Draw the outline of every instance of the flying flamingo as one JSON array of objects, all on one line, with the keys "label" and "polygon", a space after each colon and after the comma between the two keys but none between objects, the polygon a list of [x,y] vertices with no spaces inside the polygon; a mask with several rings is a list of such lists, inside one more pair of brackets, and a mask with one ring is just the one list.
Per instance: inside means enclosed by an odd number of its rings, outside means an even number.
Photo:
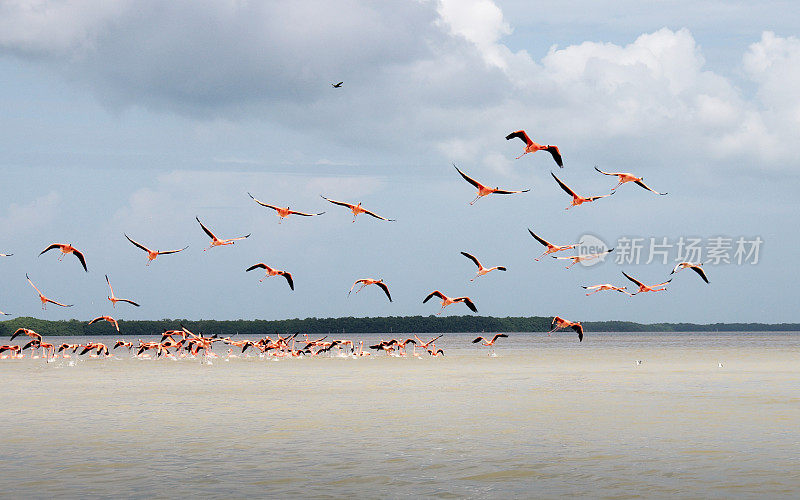
[{"label": "flying flamingo", "polygon": [[626,287],[620,287],[609,284],[598,284],[600,285],[586,286],[581,287],[587,290],[592,290],[591,292],[584,294],[587,296],[596,293],[600,291],[617,291],[625,294],[629,296],[633,295],[626,291]]},{"label": "flying flamingo", "polygon": [[331,203],[349,208],[353,214],[353,224],[355,221],[357,216],[362,213],[365,213],[375,218],[386,221],[396,221],[393,219],[389,219],[378,215],[373,212],[366,209],[362,207],[360,202],[356,205],[350,203],[333,200],[320,195],[322,198]]},{"label": "flying flamingo", "polygon": [[437,340],[443,336],[443,334],[438,335],[440,336],[435,337],[427,342],[423,342],[415,333],[415,338],[419,344],[421,348],[428,349],[429,345],[430,346]]},{"label": "flying flamingo", "polygon": [[499,187],[495,188],[491,188],[484,185],[464,174],[455,164],[453,165],[461,176],[469,183],[478,189],[478,193],[475,199],[468,204],[473,205],[479,198],[492,194],[516,194],[531,191],[528,189],[515,191],[507,190],[501,190]]},{"label": "flying flamingo", "polygon": [[266,276],[258,281],[262,282],[267,277],[279,275],[283,276],[287,281],[289,285],[291,290],[294,290],[294,286],[292,276],[289,272],[284,271],[273,268],[263,263],[258,263],[246,269],[246,272],[256,269],[260,268],[266,270]]},{"label": "flying flamingo", "polygon": [[74,305],[66,305],[55,301],[44,296],[39,290],[32,282],[26,272],[26,278],[31,286],[36,290],[39,296],[43,310],[46,309],[46,305],[48,302],[62,307],[71,307]]},{"label": "flying flamingo", "polygon": [[85,271],[88,272],[87,266],[85,260],[83,253],[78,250],[70,244],[65,244],[53,243],[46,248],[39,254],[40,256],[45,253],[51,250],[55,249],[59,249],[63,253],[59,256],[58,261],[62,260],[64,256],[71,253],[75,255],[78,259],[82,265]]},{"label": "flying flamingo", "polygon": [[520,158],[526,154],[531,153],[535,153],[536,151],[545,150],[549,152],[559,167],[563,168],[563,162],[558,147],[553,145],[548,145],[546,146],[538,144],[532,141],[524,130],[519,130],[506,136],[507,141],[515,138],[519,138],[527,144],[522,155],[518,156],[516,159]]},{"label": "flying flamingo", "polygon": [[477,278],[495,270],[503,271],[507,271],[506,267],[500,266],[496,266],[489,268],[484,268],[477,258],[470,254],[462,251],[463,252],[459,252],[466,257],[471,260],[477,265],[478,269],[476,276],[469,281],[473,281]]},{"label": "flying flamingo", "polygon": [[614,250],[612,247],[611,249],[601,252],[592,254],[588,254],[578,255],[565,257],[551,256],[555,259],[564,260],[572,260],[572,263],[565,267],[567,270],[573,266],[577,263],[596,259],[608,254]]},{"label": "flying flamingo", "polygon": [[49,360],[53,356],[55,348],[53,344],[43,342],[39,339],[33,339],[23,346],[21,349],[23,351],[29,348],[31,349],[31,358],[38,358],[38,356],[33,356],[36,349],[41,348],[43,354],[45,358]]},{"label": "flying flamingo", "polygon": [[493,346],[497,339],[502,338],[507,338],[509,335],[503,333],[499,333],[494,335],[490,340],[482,336],[479,336],[471,342],[474,344],[482,341],[482,346]]},{"label": "flying flamingo", "polygon": [[383,281],[382,279],[360,279],[356,280],[348,293],[348,297],[356,285],[360,284],[360,286],[356,292],[357,293],[361,291],[365,287],[373,284],[381,288],[386,295],[390,302],[393,302],[387,285]]},{"label": "flying flamingo", "polygon": [[105,321],[111,323],[115,328],[119,333],[119,327],[117,322],[113,317],[109,316],[100,316],[91,320],[88,324],[91,325],[97,322],[101,321]]},{"label": "flying flamingo", "polygon": [[[12,359],[22,357],[21,353],[21,347],[18,345],[0,345],[0,354],[6,351],[10,351],[10,356]],[[0,359],[5,359],[7,355],[1,355]]]},{"label": "flying flamingo", "polygon": [[551,253],[555,253],[561,251],[572,249],[578,246],[580,246],[581,242],[576,244],[564,245],[559,246],[551,243],[538,236],[529,229],[528,230],[532,237],[547,248],[547,249],[543,254],[533,260],[538,261],[543,257]]},{"label": "flying flamingo", "polygon": [[14,254],[4,253],[0,253],[0,257],[8,257],[13,255]]},{"label": "flying flamingo", "polygon": [[114,294],[113,288],[107,275],[105,275],[106,280],[108,285],[110,289],[111,295],[106,298],[113,303],[111,304],[114,308],[117,302],[125,302],[137,307],[141,306],[139,304],[131,300],[127,299],[123,299],[117,298]]},{"label": "flying flamingo", "polygon": [[463,302],[468,308],[474,312],[477,312],[477,309],[473,302],[470,298],[465,296],[453,298],[448,297],[438,290],[435,290],[429,294],[423,301],[424,304],[433,297],[439,297],[442,301],[441,311],[436,315],[441,315],[445,307],[451,304],[459,302]]},{"label": "flying flamingo", "polygon": [[126,238],[134,245],[144,251],[148,253],[148,259],[147,266],[160,255],[172,254],[180,252],[188,248],[188,245],[182,249],[166,251],[154,251],[135,241],[131,239],[128,235],[124,233]]},{"label": "flying flamingo", "polygon": [[619,181],[617,185],[611,190],[613,192],[617,188],[623,184],[629,182],[633,182],[643,188],[655,193],[659,195],[665,195],[669,193],[661,193],[656,191],[649,187],[643,182],[642,177],[637,177],[632,174],[628,173],[618,172],[611,173],[602,171],[595,165],[595,170],[602,174],[612,176],[617,176]]},{"label": "flying flamingo", "polygon": [[335,84],[331,84],[333,88],[341,88],[343,83],[343,81],[341,81]]},{"label": "flying flamingo", "polygon": [[133,346],[132,342],[128,342],[123,340],[119,340],[114,344],[113,349],[114,350],[119,347],[124,347],[128,349],[130,351],[133,347]]},{"label": "flying flamingo", "polygon": [[547,334],[549,335],[558,330],[566,328],[569,328],[573,330],[578,334],[579,342],[582,342],[583,338],[583,328],[581,322],[572,322],[562,318],[558,316],[555,316],[551,323],[552,330]]},{"label": "flying flamingo", "polygon": [[289,206],[284,208],[262,202],[254,197],[248,191],[248,195],[257,203],[262,206],[275,210],[277,215],[279,218],[279,224],[282,219],[291,215],[296,215],[309,217],[312,216],[316,216],[324,214],[326,212],[314,213],[305,213],[297,211],[290,210]]},{"label": "flying flamingo", "polygon": [[677,264],[670,274],[673,274],[685,268],[689,268],[696,272],[706,283],[710,283],[704,271],[701,266],[703,264],[695,264],[687,262],[682,262]]},{"label": "flying flamingo", "polygon": [[[672,281],[672,279],[666,281],[661,283],[649,286],[644,284],[628,275],[623,271],[622,274],[629,280],[635,284],[639,287],[638,291],[633,294],[634,295],[638,293],[648,292],[652,292],[665,291],[666,289],[665,285]],[[657,288],[661,286],[663,288]]]},{"label": "flying flamingo", "polygon": [[0,315],[12,315],[9,313],[5,313],[7,312],[0,311]]},{"label": "flying flamingo", "polygon": [[109,356],[109,351],[106,345],[102,343],[90,342],[86,344],[78,347],[83,347],[82,351],[77,354],[82,355],[87,353],[93,350],[97,352],[91,356],[98,356],[103,353],[105,356]]},{"label": "flying flamingo", "polygon": [[580,205],[586,202],[590,202],[609,196],[615,192],[613,192],[607,195],[596,196],[592,196],[587,198],[582,197],[577,194],[570,188],[566,185],[551,172],[551,174],[564,191],[571,195],[573,199],[570,206],[565,209],[568,210],[573,207]]},{"label": "flying flamingo", "polygon": [[204,231],[208,236],[212,238],[210,246],[203,251],[205,251],[214,247],[219,246],[227,245],[231,245],[235,244],[235,241],[242,240],[247,238],[251,235],[249,234],[239,237],[220,240],[201,222],[196,215],[196,219],[201,226]]},{"label": "flying flamingo", "polygon": [[29,337],[34,340],[42,341],[42,335],[30,329],[24,328],[19,328],[11,335],[10,340],[12,340],[20,335],[25,335]]},{"label": "flying flamingo", "polygon": [[441,348],[437,349],[436,349],[435,345],[430,348],[425,350],[432,356],[434,357],[441,356],[445,356],[444,352]]}]

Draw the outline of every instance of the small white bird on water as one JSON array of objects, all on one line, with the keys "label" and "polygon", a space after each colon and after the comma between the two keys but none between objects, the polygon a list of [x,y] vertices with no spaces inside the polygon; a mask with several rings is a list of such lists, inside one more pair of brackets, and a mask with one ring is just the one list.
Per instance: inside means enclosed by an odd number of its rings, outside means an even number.
[{"label": "small white bird on water", "polygon": [[718,367],[721,368],[723,368],[723,363],[719,362],[721,363],[718,363]]},{"label": "small white bird on water", "polygon": [[642,360],[636,360],[636,362],[635,362],[637,366],[641,365],[642,364]]}]

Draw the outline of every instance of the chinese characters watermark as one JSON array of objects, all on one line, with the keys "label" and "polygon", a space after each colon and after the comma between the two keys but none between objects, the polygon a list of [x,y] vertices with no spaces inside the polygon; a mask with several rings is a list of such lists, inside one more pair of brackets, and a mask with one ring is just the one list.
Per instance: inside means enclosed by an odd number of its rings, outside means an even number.
[{"label": "chinese characters watermark", "polygon": [[667,264],[671,262],[688,262],[713,265],[730,264],[742,265],[747,264],[754,265],[758,263],[763,242],[760,236],[749,237],[741,236],[737,237],[715,236],[706,238],[696,237],[680,237],[671,239],[666,237],[633,237],[623,236],[618,239],[615,247],[614,260],[616,264],[647,264],[656,263]]}]

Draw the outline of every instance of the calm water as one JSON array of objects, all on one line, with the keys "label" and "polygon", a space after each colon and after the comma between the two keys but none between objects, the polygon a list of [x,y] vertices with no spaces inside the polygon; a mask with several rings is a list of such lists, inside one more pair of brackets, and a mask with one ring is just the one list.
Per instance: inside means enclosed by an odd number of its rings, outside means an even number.
[{"label": "calm water", "polygon": [[[34,497],[70,496],[205,497],[281,496],[322,497],[547,497],[570,496],[616,498],[657,497],[800,497],[800,334],[589,334],[581,345],[571,332],[549,337],[542,334],[515,334],[498,342],[495,358],[468,343],[472,336],[450,334],[436,342],[448,354],[443,358],[329,358],[268,360],[255,358],[217,359],[209,366],[196,361],[138,360],[120,352],[117,359],[60,360],[50,364],[31,359],[0,361],[2,392],[0,415],[0,495]],[[350,337],[372,341],[379,336]]]}]

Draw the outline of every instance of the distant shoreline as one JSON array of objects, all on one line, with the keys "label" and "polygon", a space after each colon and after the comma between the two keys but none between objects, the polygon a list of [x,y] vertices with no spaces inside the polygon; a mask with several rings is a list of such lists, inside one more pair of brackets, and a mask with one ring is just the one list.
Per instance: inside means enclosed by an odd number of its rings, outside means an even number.
[{"label": "distant shoreline", "polygon": [[[89,326],[87,321],[69,320],[52,321],[28,317],[20,317],[0,322],[0,336],[9,336],[18,328],[30,328],[43,335],[80,336],[111,335],[139,336],[159,334],[167,329],[178,329],[182,324],[191,331],[224,336],[237,335],[261,336],[277,332],[320,334],[336,333],[341,334],[385,333],[462,333],[485,332],[540,332],[549,330],[551,317],[529,317],[452,316],[442,317],[430,316],[313,318],[276,320],[197,320],[175,319],[151,320],[119,320],[121,333],[117,333],[109,323],[103,322]],[[586,332],[680,332],[684,333],[703,332],[783,332],[800,331],[800,323],[767,324],[763,323],[720,323],[706,324],[684,323],[657,323],[647,324],[625,321],[582,321]]]}]

